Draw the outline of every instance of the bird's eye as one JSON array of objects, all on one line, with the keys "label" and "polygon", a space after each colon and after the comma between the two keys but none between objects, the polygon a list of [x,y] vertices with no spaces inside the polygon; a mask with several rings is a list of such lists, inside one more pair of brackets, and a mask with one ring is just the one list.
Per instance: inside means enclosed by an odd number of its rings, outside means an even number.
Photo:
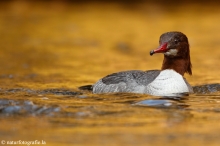
[{"label": "bird's eye", "polygon": [[176,39],[174,40],[175,44],[178,44],[179,41]]}]

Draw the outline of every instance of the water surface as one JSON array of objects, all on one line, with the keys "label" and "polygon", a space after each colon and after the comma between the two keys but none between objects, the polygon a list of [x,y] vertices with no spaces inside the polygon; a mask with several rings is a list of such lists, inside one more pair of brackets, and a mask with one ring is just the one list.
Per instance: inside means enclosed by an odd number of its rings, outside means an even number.
[{"label": "water surface", "polygon": [[[175,145],[191,145],[195,146],[207,145],[214,146],[220,144],[220,98],[219,85],[220,81],[219,74],[220,51],[219,46],[220,30],[219,26],[220,10],[217,4],[184,3],[175,7],[158,3],[76,3],[54,2],[42,2],[34,3],[14,1],[6,3],[1,2],[0,9],[0,30],[1,34],[0,45],[0,119],[1,123],[0,130],[0,140],[11,141],[21,140],[25,141],[38,140],[44,140],[49,145],[89,145]],[[189,83],[194,86],[195,94],[187,96],[173,98],[136,94],[105,94],[95,95],[88,91],[79,91],[78,87],[96,82],[100,78],[108,74],[124,70],[131,70],[135,69],[142,70],[159,69],[163,58],[161,54],[150,56],[149,51],[158,47],[159,36],[163,33],[172,30],[182,31],[188,36],[191,48],[191,56],[193,67],[193,76],[185,75]]]}]

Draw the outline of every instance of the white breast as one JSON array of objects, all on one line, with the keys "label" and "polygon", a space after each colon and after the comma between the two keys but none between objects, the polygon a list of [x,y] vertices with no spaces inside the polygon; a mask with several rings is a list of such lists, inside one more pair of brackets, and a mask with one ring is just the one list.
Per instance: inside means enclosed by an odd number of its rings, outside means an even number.
[{"label": "white breast", "polygon": [[178,93],[190,93],[191,91],[187,85],[185,81],[181,75],[173,70],[167,69],[169,70],[164,70],[156,77],[154,81],[147,85],[145,89],[145,93],[147,93],[153,95],[161,96],[170,95]]}]

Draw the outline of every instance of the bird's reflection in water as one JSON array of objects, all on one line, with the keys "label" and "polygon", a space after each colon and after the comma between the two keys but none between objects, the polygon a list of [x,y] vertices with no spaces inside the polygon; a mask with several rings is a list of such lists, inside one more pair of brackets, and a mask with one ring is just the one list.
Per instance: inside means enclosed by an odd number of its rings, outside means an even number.
[{"label": "bird's reflection in water", "polygon": [[165,96],[158,97],[157,99],[148,99],[137,102],[132,105],[150,108],[153,108],[157,110],[161,110],[165,115],[167,117],[164,123],[165,126],[173,126],[178,125],[184,123],[194,116],[193,115],[188,108],[190,105],[185,103],[189,97],[187,94],[183,93],[180,94]]},{"label": "bird's reflection in water", "polygon": [[188,94],[186,93],[179,93],[177,94],[171,94],[163,96],[158,97],[157,99],[153,98],[154,99],[148,99],[140,101],[135,103],[134,105],[145,106],[152,107],[169,108],[178,108],[182,107],[183,108],[188,107],[188,106],[184,101],[188,99]]}]

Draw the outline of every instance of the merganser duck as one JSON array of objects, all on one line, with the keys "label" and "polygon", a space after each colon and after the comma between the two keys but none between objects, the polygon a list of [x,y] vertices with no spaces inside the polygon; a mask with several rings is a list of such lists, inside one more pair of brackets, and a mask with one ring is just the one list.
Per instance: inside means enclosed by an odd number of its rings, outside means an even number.
[{"label": "merganser duck", "polygon": [[116,73],[111,74],[99,80],[92,86],[92,90],[94,94],[107,93],[113,93],[117,92],[130,93],[135,93],[148,94],[158,96],[163,96],[184,93],[193,93],[193,89],[183,76],[186,72],[187,74],[192,75],[189,45],[187,36],[180,32],[175,31],[171,32],[166,32],[160,36],[159,45],[160,45],[157,49],[150,51],[150,55],[157,53],[164,53],[164,58],[161,70],[156,70],[142,71],[138,70],[124,71]]}]

